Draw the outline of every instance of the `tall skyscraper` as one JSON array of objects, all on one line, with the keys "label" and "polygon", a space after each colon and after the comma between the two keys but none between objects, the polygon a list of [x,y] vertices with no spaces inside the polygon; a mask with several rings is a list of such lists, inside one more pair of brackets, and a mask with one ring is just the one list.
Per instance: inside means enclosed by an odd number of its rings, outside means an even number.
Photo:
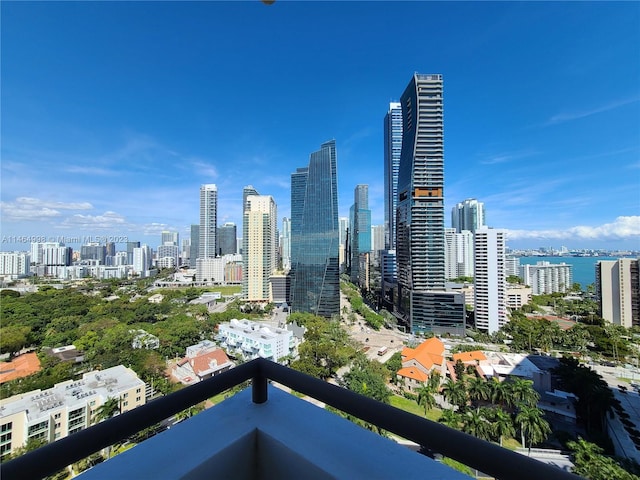
[{"label": "tall skyscraper", "polygon": [[216,258],[216,252],[217,215],[217,188],[215,184],[203,184],[200,189],[200,213],[199,236],[199,247],[198,258]]},{"label": "tall skyscraper", "polygon": [[218,256],[237,253],[237,228],[234,222],[227,222],[219,227],[217,235],[218,249]]},{"label": "tall skyscraper", "polygon": [[460,233],[465,230],[471,231],[473,233],[478,229],[486,225],[485,218],[484,203],[480,202],[475,199],[467,199],[463,202],[457,203],[452,209],[452,228],[455,228],[457,233]]},{"label": "tall skyscraper", "polygon": [[626,327],[640,326],[640,259],[622,258],[615,261],[599,261],[596,265],[596,279],[595,286],[600,316],[607,322]]},{"label": "tall skyscraper", "polygon": [[378,251],[385,249],[385,234],[384,225],[373,225],[371,228],[371,250],[377,254]]},{"label": "tall skyscraper", "polygon": [[398,202],[396,220],[396,251],[398,266],[398,302],[394,312],[402,322],[409,325],[412,332],[431,331],[446,331],[458,334],[464,333],[465,316],[464,299],[462,295],[445,291],[444,193],[443,116],[443,84],[442,75],[430,75],[415,74],[401,97],[403,128],[402,150],[398,178]]},{"label": "tall skyscraper", "polygon": [[339,217],[339,262],[341,271],[344,271],[349,263],[346,257],[348,251],[347,242],[347,236],[350,235],[350,228],[349,217]]},{"label": "tall skyscraper", "polygon": [[246,201],[243,222],[243,241],[245,245],[243,252],[243,274],[242,295],[244,299],[251,301],[271,301],[270,283],[269,278],[277,267],[277,211],[274,199],[270,196],[248,195]]},{"label": "tall skyscraper", "polygon": [[292,282],[291,291],[293,311],[310,313],[329,318],[334,314],[339,314],[340,302],[338,253],[339,238],[337,188],[337,164],[335,140],[322,144],[320,150],[311,154],[308,167],[299,168],[291,176],[291,224]]},{"label": "tall skyscraper", "polygon": [[283,218],[282,231],[281,249],[282,261],[282,267],[284,271],[288,271],[291,267],[291,222],[289,218],[285,217]]},{"label": "tall skyscraper", "polygon": [[487,331],[490,335],[498,330],[508,322],[506,300],[507,300],[506,287],[505,261],[506,257],[506,233],[501,230],[495,230],[484,227],[477,230],[474,235],[475,266],[474,287],[475,302],[474,307],[476,328]]},{"label": "tall skyscraper", "polygon": [[354,192],[354,203],[350,210],[350,222],[353,227],[351,239],[351,281],[358,284],[359,272],[359,258],[361,254],[369,253],[371,250],[371,212],[368,206],[368,185],[356,185]]},{"label": "tall skyscraper", "polygon": [[395,219],[396,215],[398,192],[398,177],[402,146],[402,109],[400,103],[393,102],[389,104],[389,108],[384,120],[384,201],[385,215],[384,219],[385,235],[385,249],[394,249],[396,238],[396,223]]},{"label": "tall skyscraper", "polygon": [[197,259],[199,254],[199,237],[200,239],[199,231],[200,225],[192,224],[190,228],[190,235],[191,243],[190,241],[189,260],[189,264],[191,268],[195,268]]},{"label": "tall skyscraper", "polygon": [[135,248],[140,248],[140,242],[138,241],[134,241],[132,242],[128,242],[126,243],[127,253],[127,264],[129,265],[133,265],[133,252]]},{"label": "tall skyscraper", "polygon": [[174,245],[178,246],[179,244],[179,232],[163,231],[161,233],[161,245]]}]

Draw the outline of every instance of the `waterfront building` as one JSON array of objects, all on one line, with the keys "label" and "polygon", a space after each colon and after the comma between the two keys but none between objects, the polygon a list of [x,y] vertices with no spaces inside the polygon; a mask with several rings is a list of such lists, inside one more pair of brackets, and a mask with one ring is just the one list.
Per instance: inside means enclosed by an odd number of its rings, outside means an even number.
[{"label": "waterfront building", "polygon": [[617,260],[599,261],[596,265],[596,296],[600,316],[610,323],[630,328],[634,326],[640,326],[640,259],[622,258]]},{"label": "waterfront building", "polygon": [[458,293],[445,291],[444,195],[443,88],[442,75],[436,74],[423,75],[415,73],[401,97],[403,128],[402,149],[398,177],[398,201],[396,219],[396,253],[398,265],[398,299],[393,313],[414,332],[430,331],[463,334],[465,322],[464,298]]},{"label": "waterfront building", "polygon": [[520,258],[514,256],[508,255],[505,260],[505,271],[507,276],[520,276]]},{"label": "waterfront building", "polygon": [[277,267],[277,208],[273,197],[268,195],[249,195],[246,199],[243,221],[243,275],[242,298],[249,301],[260,302],[270,302],[271,298],[269,278]]},{"label": "waterfront building", "polygon": [[18,448],[25,446],[29,440],[42,440],[50,442],[63,438],[88,427],[95,422],[96,414],[101,405],[111,398],[117,399],[121,414],[145,403],[145,383],[129,368],[119,365],[108,369],[84,373],[81,379],[62,382],[49,389],[37,390],[0,400],[0,456],[10,454]]},{"label": "waterfront building", "polygon": [[291,299],[293,311],[308,312],[329,318],[335,314],[339,314],[340,302],[338,251],[339,232],[338,223],[336,142],[332,140],[321,145],[321,150],[311,153],[308,167],[299,168],[291,176],[291,226],[292,276]]},{"label": "waterfront building", "polygon": [[491,334],[497,331],[507,323],[506,292],[505,258],[506,242],[506,232],[484,227],[477,230],[474,235],[475,265],[474,288],[475,296],[474,309],[476,328],[484,330]]},{"label": "waterfront building", "polygon": [[237,228],[234,222],[227,222],[219,227],[217,232],[218,250],[218,256],[237,253]]},{"label": "waterfront building", "polygon": [[559,264],[553,264],[547,261],[539,261],[534,265],[524,264],[520,266],[520,275],[525,285],[531,286],[533,295],[547,294],[559,292],[563,293],[569,291],[572,286],[572,266],[563,262]]},{"label": "waterfront building", "polygon": [[212,258],[216,257],[217,212],[218,194],[216,184],[205,184],[200,186],[200,219],[199,228],[198,259]]},{"label": "waterfront building", "polygon": [[467,199],[455,205],[452,210],[452,228],[455,228],[457,233],[461,233],[463,230],[467,230],[473,233],[478,229],[486,225],[485,218],[484,203],[480,202],[475,199]]},{"label": "waterfront building", "polygon": [[396,224],[395,220],[397,207],[398,191],[398,178],[402,147],[402,131],[403,125],[401,104],[396,102],[391,102],[387,113],[384,119],[384,209],[385,249],[394,249],[396,238]]},{"label": "waterfront building", "polygon": [[355,284],[359,284],[359,276],[360,254],[369,253],[371,249],[371,212],[368,207],[368,185],[356,185],[354,192],[354,202],[350,210],[350,224],[352,225],[351,246],[351,257],[350,261],[351,269],[351,281]]},{"label": "waterfront building", "polygon": [[298,342],[292,332],[284,328],[274,327],[264,323],[255,322],[245,319],[240,320],[232,319],[232,321],[219,324],[218,335],[216,339],[222,347],[232,356],[240,354],[246,361],[259,357],[278,362],[282,361],[286,357],[296,358]]}]

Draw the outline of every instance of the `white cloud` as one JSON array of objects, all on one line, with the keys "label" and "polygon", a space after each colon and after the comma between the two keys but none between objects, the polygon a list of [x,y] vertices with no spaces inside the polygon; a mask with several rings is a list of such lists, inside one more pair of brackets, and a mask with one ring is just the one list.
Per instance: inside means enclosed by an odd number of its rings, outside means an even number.
[{"label": "white cloud", "polygon": [[58,202],[42,200],[37,198],[29,197],[18,197],[12,202],[0,202],[0,209],[2,213],[3,220],[8,221],[31,220],[44,220],[62,216],[60,210],[87,210],[94,207],[88,202]]},{"label": "white cloud", "polygon": [[557,124],[579,119],[615,109],[620,107],[640,101],[639,97],[634,97],[621,100],[612,101],[599,107],[588,110],[560,113],[553,116],[544,124],[545,126]]},{"label": "white cloud", "polygon": [[538,152],[529,150],[513,152],[508,152],[490,155],[480,161],[480,164],[485,165],[501,164],[528,157],[533,156],[538,154]]},{"label": "white cloud", "polygon": [[552,239],[563,240],[567,239],[582,240],[611,240],[640,238],[640,216],[620,216],[615,219],[614,222],[593,227],[589,226],[577,226],[569,228],[565,230],[507,230],[509,240],[535,239]]},{"label": "white cloud", "polygon": [[100,229],[111,229],[115,232],[117,229],[121,230],[125,228],[129,228],[132,226],[126,221],[125,217],[115,212],[108,211],[101,215],[87,215],[75,214],[65,219],[60,226],[65,227],[70,227],[78,229],[91,229],[95,228]]}]

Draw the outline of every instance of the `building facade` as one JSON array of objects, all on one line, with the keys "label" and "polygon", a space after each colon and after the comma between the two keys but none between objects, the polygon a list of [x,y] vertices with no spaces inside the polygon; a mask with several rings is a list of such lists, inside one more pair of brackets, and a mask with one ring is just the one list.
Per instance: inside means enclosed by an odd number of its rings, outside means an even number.
[{"label": "building facade", "polygon": [[474,310],[476,327],[486,331],[491,334],[499,330],[508,321],[507,312],[506,276],[505,271],[506,241],[506,231],[490,229],[485,227],[477,230],[474,235],[475,265],[474,290],[475,294]]},{"label": "building facade", "polygon": [[189,257],[189,266],[194,269],[196,265],[196,259],[198,258],[199,250],[199,225],[192,224],[190,228],[190,238],[191,240],[190,244]]},{"label": "building facade", "polygon": [[30,271],[30,261],[31,257],[28,252],[0,252],[0,275],[6,278],[13,279],[28,276]]},{"label": "building facade", "polygon": [[277,210],[275,202],[272,196],[249,195],[246,200],[246,207],[244,211],[243,226],[243,282],[242,295],[245,300],[260,302],[269,302],[272,298],[269,279],[277,267]]},{"label": "building facade", "polygon": [[220,323],[216,339],[220,344],[231,355],[241,355],[246,360],[262,357],[278,363],[286,357],[296,358],[297,354],[297,340],[289,330],[243,319],[243,320],[232,319],[231,322]]},{"label": "building facade", "polygon": [[321,145],[321,149],[311,154],[308,167],[299,168],[291,176],[291,218],[292,282],[291,293],[292,311],[313,313],[327,318],[339,313],[340,305],[338,246],[339,241],[337,187],[337,160],[335,140],[331,140]]},{"label": "building facade", "polygon": [[572,265],[564,263],[555,264],[545,261],[541,261],[533,265],[525,264],[520,266],[520,275],[525,285],[532,287],[532,291],[533,295],[549,294],[559,292],[563,293],[569,291],[572,286]]},{"label": "building facade", "polygon": [[290,270],[291,264],[291,223],[289,218],[285,217],[284,216],[282,224],[281,240],[280,244],[281,250],[281,255],[282,269],[286,272]]},{"label": "building facade", "polygon": [[354,202],[350,210],[350,223],[353,227],[351,239],[351,258],[350,262],[351,268],[351,281],[356,284],[359,284],[360,255],[369,253],[371,249],[371,212],[368,206],[368,185],[359,184],[354,188]]},{"label": "building facade", "polygon": [[95,423],[97,410],[109,399],[114,398],[118,400],[120,414],[145,403],[145,383],[129,368],[121,365],[107,369],[85,373],[81,380],[71,380],[59,383],[47,390],[37,390],[0,400],[0,456],[10,454],[18,448],[25,446],[30,439],[52,442],[86,428]]},{"label": "building facade", "polygon": [[484,203],[480,202],[475,199],[467,199],[462,202],[458,203],[453,207],[451,220],[452,228],[455,228],[457,233],[460,233],[465,230],[471,231],[473,233],[478,229],[486,225],[485,218]]},{"label": "building facade", "polygon": [[205,184],[200,186],[200,216],[199,231],[198,254],[198,258],[216,258],[216,253],[217,213],[218,193],[216,184]]},{"label": "building facade", "polygon": [[234,222],[227,222],[219,227],[217,232],[218,250],[218,256],[237,253],[237,228]]},{"label": "building facade", "polygon": [[389,103],[389,109],[384,119],[384,207],[385,249],[394,249],[396,237],[395,220],[397,207],[398,191],[398,176],[399,172],[402,147],[402,131],[403,125],[401,104],[396,102]]},{"label": "building facade", "polygon": [[465,321],[464,298],[459,294],[445,291],[444,195],[443,78],[438,74],[415,74],[401,97],[403,128],[402,148],[398,178],[398,202],[396,216],[396,253],[398,265],[398,300],[393,313],[414,332],[429,331],[446,331],[457,334],[463,333]]},{"label": "building facade", "polygon": [[627,328],[640,325],[640,259],[624,258],[615,261],[599,261],[596,265],[596,294],[599,310],[599,315],[606,321],[616,325],[621,325]]}]

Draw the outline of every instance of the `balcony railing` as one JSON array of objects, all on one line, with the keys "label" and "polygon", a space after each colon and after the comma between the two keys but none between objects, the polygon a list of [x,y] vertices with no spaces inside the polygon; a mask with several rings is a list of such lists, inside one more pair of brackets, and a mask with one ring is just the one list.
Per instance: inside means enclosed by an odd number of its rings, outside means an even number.
[{"label": "balcony railing", "polygon": [[45,477],[106,447],[120,441],[177,413],[248,380],[252,380],[252,398],[254,403],[268,402],[267,384],[270,379],[388,431],[499,479],[535,480],[576,479],[580,477],[562,470],[448,427],[428,420],[301,373],[270,361],[258,358],[221,374],[188,387],[61,439],[0,465],[0,479],[5,480],[20,480]]}]

